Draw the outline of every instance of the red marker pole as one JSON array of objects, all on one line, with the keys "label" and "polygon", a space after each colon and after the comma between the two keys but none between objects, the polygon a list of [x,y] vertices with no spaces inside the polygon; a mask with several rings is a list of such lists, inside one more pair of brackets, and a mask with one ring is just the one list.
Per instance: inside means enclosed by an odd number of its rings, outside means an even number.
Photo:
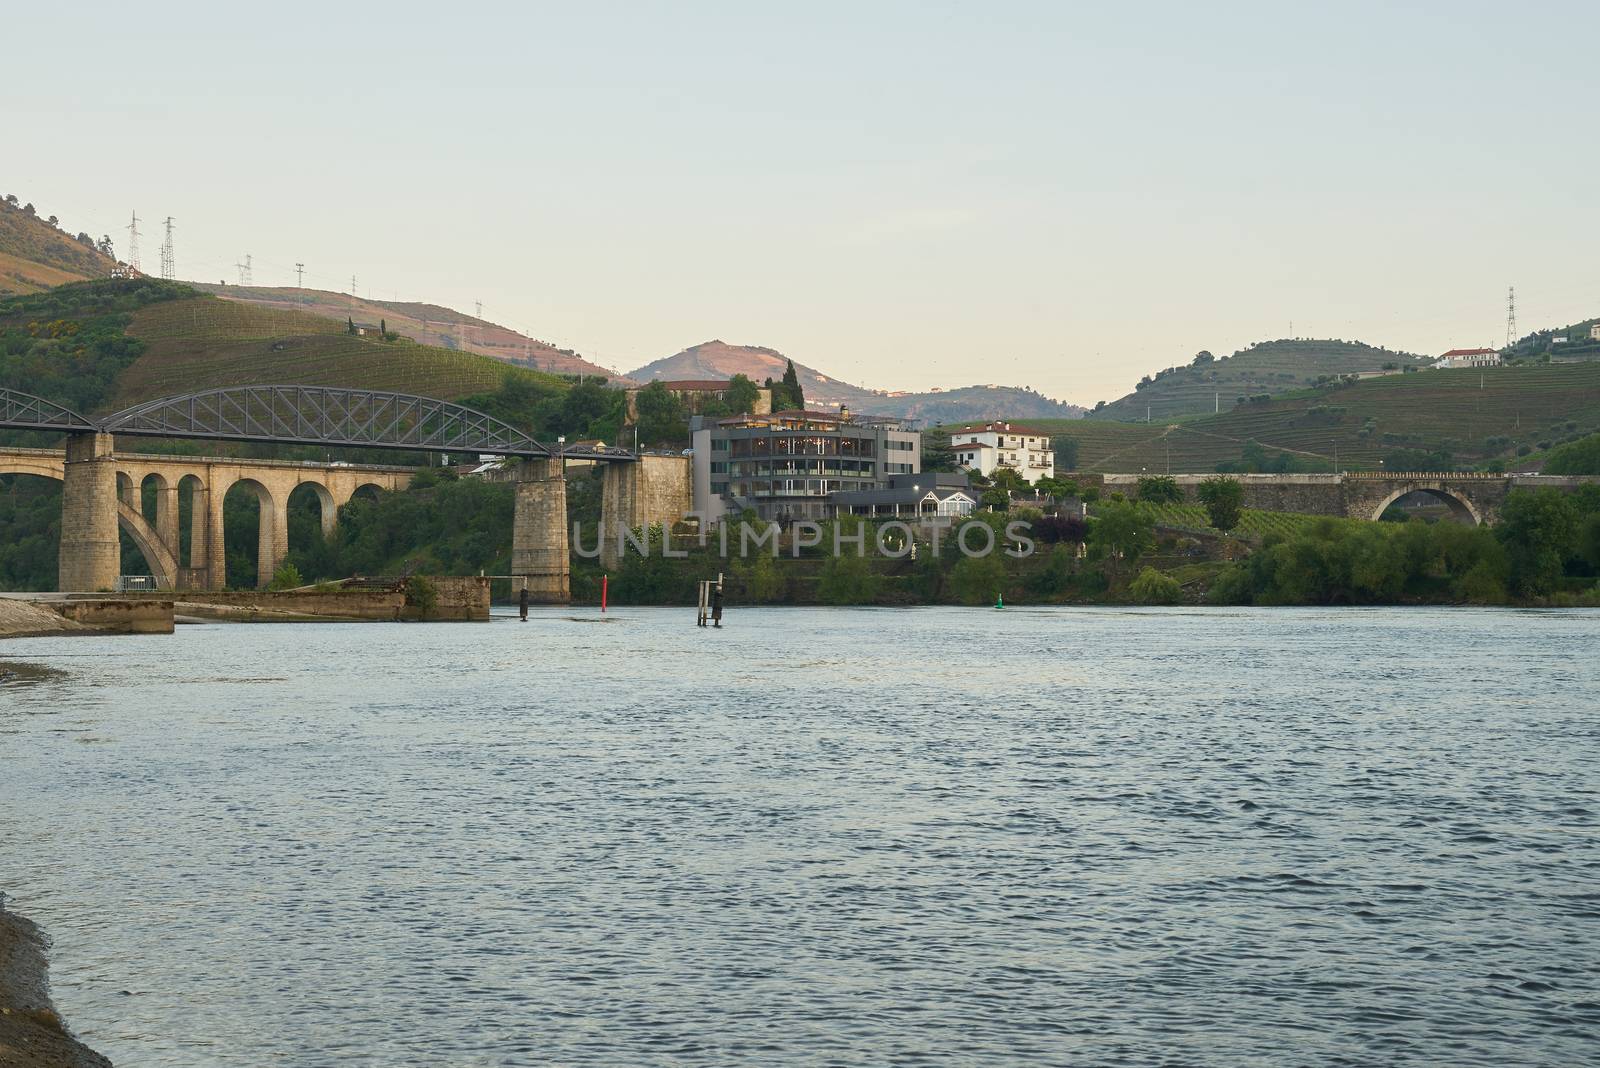
[{"label": "red marker pole", "polygon": [[608,576],[603,574],[602,579],[601,604],[601,612],[603,615],[606,611],[608,592]]}]

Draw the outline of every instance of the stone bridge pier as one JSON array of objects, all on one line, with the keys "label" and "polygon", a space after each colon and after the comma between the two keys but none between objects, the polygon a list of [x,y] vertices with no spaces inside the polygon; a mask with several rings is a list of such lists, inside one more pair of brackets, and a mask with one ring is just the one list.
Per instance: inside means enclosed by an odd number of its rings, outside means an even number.
[{"label": "stone bridge pier", "polygon": [[[533,603],[567,603],[570,599],[570,543],[566,477],[560,460],[526,460],[504,476],[515,482],[515,512],[511,569],[515,580],[526,581]],[[602,473],[600,531],[583,531],[584,546],[600,537],[602,566],[613,569],[621,562],[617,548],[618,532],[660,525],[669,530],[692,509],[691,464],[686,456],[642,456],[633,461],[604,463]]]}]

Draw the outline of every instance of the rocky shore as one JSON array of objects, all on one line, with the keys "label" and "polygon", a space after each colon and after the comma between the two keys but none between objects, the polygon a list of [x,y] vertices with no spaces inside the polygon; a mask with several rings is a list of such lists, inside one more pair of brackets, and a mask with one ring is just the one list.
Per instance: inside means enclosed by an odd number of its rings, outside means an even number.
[{"label": "rocky shore", "polygon": [[46,940],[35,924],[5,909],[0,901],[0,1068],[110,1068],[112,1062],[77,1041],[68,1031],[48,998]]},{"label": "rocky shore", "polygon": [[24,601],[0,597],[0,638],[56,635],[65,633],[94,632],[95,628],[67,619],[58,613]]}]

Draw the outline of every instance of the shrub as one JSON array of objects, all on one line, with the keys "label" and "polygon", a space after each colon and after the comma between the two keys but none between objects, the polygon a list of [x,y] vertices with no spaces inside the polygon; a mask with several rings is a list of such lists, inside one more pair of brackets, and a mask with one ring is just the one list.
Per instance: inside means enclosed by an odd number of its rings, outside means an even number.
[{"label": "shrub", "polygon": [[407,606],[417,609],[419,616],[425,619],[436,608],[438,595],[436,586],[426,576],[414,575],[407,579],[405,585],[405,602]]},{"label": "shrub", "polygon": [[855,605],[872,603],[877,591],[878,579],[865,558],[848,553],[830,557],[824,563],[817,586],[818,598],[825,603],[833,605]]},{"label": "shrub", "polygon": [[1137,491],[1139,500],[1157,504],[1166,503],[1176,503],[1182,500],[1182,493],[1175,479],[1170,476],[1151,476],[1139,478]]},{"label": "shrub", "polygon": [[1005,567],[998,554],[993,553],[980,557],[963,557],[952,570],[950,582],[953,594],[960,603],[970,605],[993,603],[1003,594],[1007,579]]},{"label": "shrub", "polygon": [[1173,578],[1147,566],[1140,573],[1129,586],[1129,596],[1135,603],[1151,605],[1168,605],[1178,603],[1182,597],[1181,585]]},{"label": "shrub", "polygon": [[1236,528],[1242,516],[1242,485],[1236,480],[1218,476],[1204,479],[1196,492],[1207,511],[1210,524],[1217,530],[1225,532]]},{"label": "shrub", "polygon": [[277,568],[267,588],[270,591],[283,591],[297,588],[306,585],[297,567],[291,562],[285,562]]}]

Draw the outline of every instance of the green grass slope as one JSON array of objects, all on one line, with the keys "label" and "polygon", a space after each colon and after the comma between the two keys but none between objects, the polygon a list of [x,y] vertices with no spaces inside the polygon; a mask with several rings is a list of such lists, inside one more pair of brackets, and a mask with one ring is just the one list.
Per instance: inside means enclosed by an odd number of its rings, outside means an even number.
[{"label": "green grass slope", "polygon": [[197,295],[144,308],[134,315],[127,332],[145,343],[145,352],[119,377],[116,400],[122,407],[151,399],[204,389],[247,384],[310,384],[390,390],[451,400],[494,390],[511,375],[558,389],[567,384],[556,376],[515,368],[491,357],[416,344],[404,339],[386,342],[372,336],[350,336],[342,323],[320,316]]},{"label": "green grass slope", "polygon": [[1132,421],[1144,421],[1148,409],[1152,422],[1170,422],[1177,419],[1213,414],[1219,405],[1224,412],[1234,407],[1241,396],[1282,393],[1314,386],[1321,377],[1381,369],[1386,363],[1400,367],[1424,364],[1424,358],[1358,343],[1333,340],[1286,339],[1255,344],[1228,357],[1171,368],[1147,377],[1137,390],[1090,413],[1093,418]]}]

